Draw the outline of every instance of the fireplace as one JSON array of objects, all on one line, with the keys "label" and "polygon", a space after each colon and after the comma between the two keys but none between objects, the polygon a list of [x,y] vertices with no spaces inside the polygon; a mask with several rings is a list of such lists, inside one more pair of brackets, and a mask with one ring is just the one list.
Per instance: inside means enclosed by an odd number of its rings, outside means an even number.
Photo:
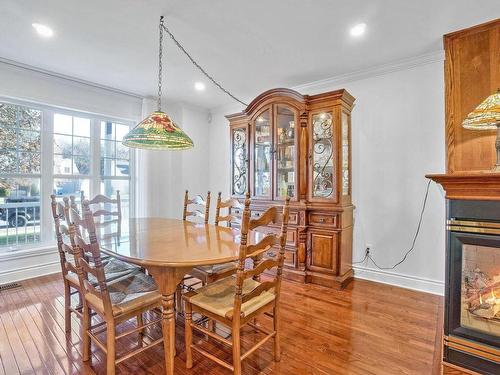
[{"label": "fireplace", "polygon": [[486,374],[498,374],[500,366],[500,201],[448,200],[446,291],[444,341],[444,361]]}]

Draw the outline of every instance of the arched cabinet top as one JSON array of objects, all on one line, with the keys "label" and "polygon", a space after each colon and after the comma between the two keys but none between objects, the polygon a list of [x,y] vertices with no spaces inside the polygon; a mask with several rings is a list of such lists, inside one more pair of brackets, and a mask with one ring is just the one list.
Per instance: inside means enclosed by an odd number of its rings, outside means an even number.
[{"label": "arched cabinet top", "polygon": [[257,96],[242,112],[229,115],[225,117],[231,120],[239,118],[252,117],[253,114],[261,108],[269,104],[274,103],[287,104],[293,106],[298,110],[305,109],[311,104],[318,103],[324,101],[341,100],[344,104],[350,108],[353,104],[355,99],[344,89],[337,90],[314,95],[303,95],[294,90],[285,88],[274,88],[266,91]]}]

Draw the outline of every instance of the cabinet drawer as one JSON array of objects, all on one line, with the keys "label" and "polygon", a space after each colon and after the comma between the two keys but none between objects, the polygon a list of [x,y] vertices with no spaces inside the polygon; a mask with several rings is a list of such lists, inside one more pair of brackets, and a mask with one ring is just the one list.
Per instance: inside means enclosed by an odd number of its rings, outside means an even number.
[{"label": "cabinet drawer", "polygon": [[322,226],[337,227],[338,225],[338,215],[336,214],[324,213],[317,213],[313,212],[309,214],[309,224],[313,226]]}]

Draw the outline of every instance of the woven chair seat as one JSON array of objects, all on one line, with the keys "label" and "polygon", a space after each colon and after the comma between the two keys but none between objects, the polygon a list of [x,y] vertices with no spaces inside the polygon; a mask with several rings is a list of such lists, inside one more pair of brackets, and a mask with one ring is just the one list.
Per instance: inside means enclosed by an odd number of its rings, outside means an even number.
[{"label": "woven chair seat", "polygon": [[[231,311],[234,305],[235,292],[236,284],[235,277],[231,276],[214,282],[185,295],[184,298],[191,304],[222,317],[226,317],[231,318]],[[260,308],[271,302],[275,299],[275,294],[270,291],[266,291],[258,296],[246,302],[241,305],[241,312],[246,316],[256,311]],[[260,283],[252,279],[246,279],[243,284],[242,293],[247,294],[260,285]]]},{"label": "woven chair seat", "polygon": [[[109,293],[113,311],[113,315],[117,316],[123,314],[139,309],[143,309],[147,306],[157,304],[161,301],[161,296],[153,279],[149,276],[141,272],[138,272],[107,282],[107,286]],[[102,299],[93,294],[88,293],[84,296],[91,306],[98,311],[104,312],[104,305]]]}]

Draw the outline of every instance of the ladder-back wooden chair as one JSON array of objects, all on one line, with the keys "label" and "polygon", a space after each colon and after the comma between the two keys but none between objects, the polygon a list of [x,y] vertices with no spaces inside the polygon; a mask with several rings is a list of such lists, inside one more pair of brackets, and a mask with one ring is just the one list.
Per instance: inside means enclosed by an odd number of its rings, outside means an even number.
[{"label": "ladder-back wooden chair", "polygon": [[[163,337],[157,338],[150,337],[145,329],[155,324],[161,324],[161,316],[158,311],[161,305],[161,296],[153,279],[141,272],[127,275],[112,281],[107,280],[97,238],[94,217],[89,207],[89,201],[83,201],[83,220],[85,220],[88,233],[88,241],[75,231],[70,229],[70,234],[74,239],[76,246],[80,251],[76,253],[79,280],[83,298],[83,361],[89,361],[91,354],[91,341],[106,353],[107,375],[115,375],[115,365],[154,346],[163,342]],[[119,358],[116,355],[116,341],[135,332],[139,332],[139,340],[137,348]],[[96,327],[91,326],[91,310],[101,317],[106,326],[106,342],[104,343],[98,338],[98,334],[105,331],[101,326]],[[135,317],[137,321],[137,327],[117,335],[116,326]],[[155,319],[144,324],[142,314],[151,310],[151,316],[156,314]],[[94,262],[87,262],[85,255],[89,253]],[[78,216],[77,211],[71,210],[71,216]],[[144,336],[148,336],[150,343],[144,341]],[[97,282],[92,282],[91,275]]]},{"label": "ladder-back wooden chair", "polygon": [[[51,206],[55,227],[55,231],[63,278],[64,288],[65,331],[70,333],[71,327],[71,313],[73,313],[82,319],[82,303],[81,290],[76,267],[76,256],[75,251],[78,251],[70,234],[71,225],[76,230],[70,219],[71,204],[69,202],[68,197],[64,197],[62,202],[58,202],[55,195],[51,195]],[[104,269],[107,280],[113,280],[120,277],[140,271],[140,268],[126,263],[113,258],[109,258],[104,262]],[[79,295],[79,305],[73,306],[71,299],[75,295]],[[95,283],[95,278],[91,280]]]},{"label": "ladder-back wooden chair", "polygon": [[[107,230],[106,237],[120,237],[122,226],[122,211],[120,191],[117,189],[115,198],[108,197],[104,195],[100,194],[89,200],[89,207],[92,207],[91,211],[95,220],[95,224],[97,228]],[[85,199],[84,192],[82,190],[81,195],[81,203],[83,206],[83,202]]]},{"label": "ladder-back wooden chair", "polygon": [[[64,203],[56,201],[56,195],[51,195],[51,208],[54,221],[56,238],[64,285],[64,305],[65,329],[66,333],[71,332],[71,314],[73,313],[82,319],[82,305],[80,284],[78,278],[76,266],[76,259],[73,246],[68,242],[69,238],[69,223],[66,221],[69,213],[69,205],[67,196],[64,199]],[[71,300],[73,295],[79,295],[79,304],[73,307]]]},{"label": "ladder-back wooden chair", "polygon": [[[237,199],[233,198],[228,199],[223,201],[221,197],[222,192],[219,192],[217,200],[216,209],[215,225],[220,225],[221,223],[225,223],[229,226],[233,225],[231,224],[241,225],[241,218],[231,213],[231,209],[243,209],[244,205],[240,203]],[[228,211],[226,215],[221,215],[221,209],[227,209]]]},{"label": "ladder-back wooden chair", "polygon": [[[274,338],[274,361],[280,361],[280,345],[279,308],[280,290],[284,260],[287,228],[289,213],[289,197],[285,202],[282,213],[275,207],[269,208],[260,218],[250,220],[250,200],[247,194],[242,220],[239,260],[236,276],[231,276],[217,281],[197,290],[184,294],[185,306],[185,324],[186,368],[192,368],[192,349],[239,375],[241,374],[241,362],[269,339]],[[231,347],[232,347],[233,364],[226,362],[193,344],[192,331],[194,329]],[[231,338],[227,339],[192,321],[192,313],[198,313],[226,326],[231,327]],[[240,335],[240,330],[246,323],[266,336],[245,353],[241,354]],[[271,223],[281,223],[281,235],[269,234],[256,244],[248,245],[247,240],[249,230],[267,225]],[[247,258],[253,258],[263,253],[272,246],[279,246],[279,253],[276,259],[263,259],[252,268],[245,270],[245,263]],[[263,314],[273,317],[273,328],[268,331],[255,323],[255,318]],[[272,268],[276,268],[276,274],[272,280],[261,282],[257,281],[259,275]]]},{"label": "ladder-back wooden chair", "polygon": [[[229,262],[216,265],[199,266],[194,268],[193,269],[190,274],[198,279],[202,281],[202,286],[220,279],[231,275],[235,273],[237,269],[237,262]],[[230,213],[231,208],[243,209],[244,206],[237,200],[232,198],[227,200],[222,201],[221,192],[219,192],[218,195],[216,208],[215,225],[219,225],[225,223],[229,226],[233,224],[241,225],[241,219],[235,215]],[[221,215],[221,209],[228,209],[229,212],[225,215]]]},{"label": "ladder-back wooden chair", "polygon": [[[103,263],[105,272],[108,280],[113,280],[126,274],[138,272],[142,272],[142,268],[107,255],[101,255],[101,262]],[[87,224],[87,220],[83,218],[79,210],[70,205],[71,219],[68,215],[67,221],[72,223],[74,226],[75,232],[80,236],[84,237],[89,235]],[[92,254],[89,252],[84,255],[88,262],[93,262]],[[99,238],[107,238],[107,235],[104,236],[100,235]]]},{"label": "ladder-back wooden chair", "polygon": [[[210,191],[208,191],[205,199],[200,195],[196,195],[194,198],[190,199],[188,194],[189,194],[187,189],[185,192],[183,211],[183,220],[186,221],[188,217],[198,217],[203,218],[204,224],[208,224],[209,219],[210,203]],[[200,206],[205,208],[203,213],[199,208]],[[196,206],[191,208],[188,206]]]}]

